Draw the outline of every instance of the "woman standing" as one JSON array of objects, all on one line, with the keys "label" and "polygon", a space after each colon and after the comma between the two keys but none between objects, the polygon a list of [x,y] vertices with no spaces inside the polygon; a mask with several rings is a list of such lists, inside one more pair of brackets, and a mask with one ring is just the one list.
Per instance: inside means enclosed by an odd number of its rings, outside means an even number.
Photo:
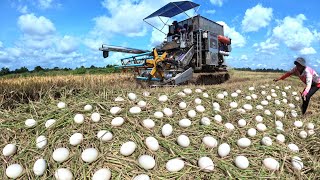
[{"label": "woman standing", "polygon": [[299,57],[293,62],[296,66],[291,70],[279,78],[273,80],[276,82],[280,80],[283,80],[292,75],[295,75],[299,77],[301,81],[305,83],[306,85],[305,89],[304,90],[301,95],[302,95],[303,103],[301,107],[302,111],[302,114],[305,114],[306,111],[311,97],[320,87],[320,78],[316,71],[306,65],[306,62],[304,58],[300,57]]}]

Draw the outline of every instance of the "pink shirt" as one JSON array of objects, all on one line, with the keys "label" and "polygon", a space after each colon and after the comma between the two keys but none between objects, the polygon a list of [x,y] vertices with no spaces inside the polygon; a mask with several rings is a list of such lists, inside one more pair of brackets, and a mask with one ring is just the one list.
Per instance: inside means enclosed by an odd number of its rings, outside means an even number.
[{"label": "pink shirt", "polygon": [[320,78],[316,71],[311,68],[307,66],[304,71],[300,74],[296,67],[295,67],[291,70],[287,72],[287,73],[280,77],[281,80],[283,80],[288,77],[292,75],[295,75],[299,77],[301,81],[302,81],[307,85],[305,89],[306,93],[308,93],[312,85],[315,85],[320,88]]}]

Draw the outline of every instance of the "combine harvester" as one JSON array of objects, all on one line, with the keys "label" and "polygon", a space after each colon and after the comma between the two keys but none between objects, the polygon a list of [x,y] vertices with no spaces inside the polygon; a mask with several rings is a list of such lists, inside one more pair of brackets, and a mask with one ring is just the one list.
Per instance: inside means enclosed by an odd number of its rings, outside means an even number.
[{"label": "combine harvester", "polygon": [[[213,21],[199,15],[188,18],[179,22],[175,21],[169,27],[169,32],[167,33],[153,26],[155,28],[163,33],[167,36],[163,43],[151,51],[115,46],[104,45],[98,50],[103,51],[103,57],[107,59],[110,51],[137,54],[134,56],[121,59],[121,66],[116,67],[125,70],[131,69],[135,73],[136,79],[140,84],[152,86],[156,86],[177,85],[189,83],[209,85],[222,83],[229,79],[229,75],[227,71],[227,67],[224,60],[224,56],[228,56],[231,51],[231,39],[224,36],[223,26]],[[162,17],[171,18],[179,14],[184,13],[199,6],[200,5],[189,1],[170,2],[169,3],[145,18],[144,21],[151,18],[159,17],[166,27],[167,23],[160,18]]]}]

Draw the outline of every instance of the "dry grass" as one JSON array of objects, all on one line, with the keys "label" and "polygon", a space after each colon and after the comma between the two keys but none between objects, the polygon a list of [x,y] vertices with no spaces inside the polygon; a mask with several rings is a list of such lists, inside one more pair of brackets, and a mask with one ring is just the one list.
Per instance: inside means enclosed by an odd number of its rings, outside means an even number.
[{"label": "dry grass", "polygon": [[[0,179],[6,179],[5,170],[8,165],[19,162],[25,169],[24,175],[20,179],[36,179],[31,169],[36,159],[43,157],[49,164],[47,172],[39,179],[52,179],[54,171],[59,167],[68,167],[77,179],[89,179],[98,168],[107,167],[112,170],[112,179],[130,179],[134,176],[141,173],[147,174],[153,179],[224,179],[228,178],[255,179],[259,178],[266,179],[320,179],[320,164],[317,158],[320,146],[319,127],[319,102],[320,97],[318,93],[314,96],[309,109],[309,114],[305,117],[298,116],[297,120],[302,120],[305,124],[312,121],[316,126],[316,135],[304,140],[298,137],[299,130],[293,127],[294,118],[290,116],[289,107],[283,103],[278,107],[271,101],[267,108],[273,113],[278,109],[286,113],[285,118],[281,119],[284,124],[287,142],[283,144],[276,142],[275,138],[277,134],[273,123],[278,117],[264,115],[262,110],[254,110],[245,114],[241,114],[229,108],[229,103],[235,100],[229,96],[223,100],[216,100],[216,94],[225,90],[231,93],[240,88],[243,92],[235,101],[241,106],[246,103],[250,103],[254,108],[264,98],[260,93],[260,85],[271,84],[265,89],[270,93],[271,88],[276,89],[272,84],[272,79],[279,76],[279,74],[269,73],[255,73],[231,71],[231,80],[224,84],[211,86],[199,86],[209,94],[209,99],[202,98],[202,105],[207,108],[204,113],[191,120],[193,125],[188,128],[182,128],[178,126],[178,121],[186,116],[188,110],[195,109],[194,99],[202,94],[195,94],[182,98],[175,95],[185,87],[146,89],[137,89],[131,76],[97,75],[26,78],[7,80],[0,80],[0,89],[4,92],[2,98],[2,107],[0,111],[0,126],[2,133],[0,140],[0,150],[8,143],[16,143],[18,147],[18,153],[11,157],[1,157]],[[246,137],[246,131],[251,127],[255,127],[256,123],[254,119],[255,115],[262,115],[268,130],[251,139],[253,145],[244,149],[238,147],[235,142],[242,137]],[[226,158],[220,158],[217,154],[217,148],[209,149],[202,144],[201,138],[210,133],[221,143],[226,142],[231,145],[231,152]],[[135,92],[139,98],[145,100],[148,104],[147,109],[140,114],[134,115],[128,113],[129,108],[136,104],[125,98],[125,102],[113,102],[114,98],[118,96],[126,97],[128,92]],[[297,106],[296,110],[300,113],[298,108],[300,102],[294,100],[291,94],[292,90],[299,92],[303,87],[296,78],[277,83],[281,89],[277,91],[279,98],[284,87],[289,84],[294,88],[287,90],[288,100]],[[165,168],[165,163],[176,156],[184,159],[186,163],[184,169],[176,173],[169,173]],[[197,166],[197,160],[202,156],[209,156],[214,161],[215,169],[213,173],[203,173]],[[156,161],[156,165],[154,169],[147,171],[139,167],[136,159],[143,154],[148,154],[154,157]],[[53,150],[58,147],[67,147],[71,152],[67,161],[60,164],[55,162],[51,157]],[[80,156],[82,151],[89,147],[95,147],[100,153],[98,160],[90,164],[84,163]],[[110,114],[109,109],[113,106],[119,106],[124,109],[119,116],[124,117],[127,121],[120,127],[111,127],[111,120],[115,117]],[[262,159],[271,156],[278,160],[281,166],[280,170],[276,172],[271,172],[262,167]],[[121,145],[130,140],[136,142],[138,149],[129,157],[122,156],[119,152]],[[246,155],[251,163],[247,170],[240,170],[234,165],[233,160],[238,155]],[[144,141],[147,136],[153,136],[158,140],[161,147],[156,153],[147,149]],[[158,120],[153,118],[153,112],[161,110],[166,107],[172,108],[174,117]],[[103,129],[111,131],[114,136],[112,142],[102,143],[96,137],[96,133]],[[94,108],[93,112],[99,112],[103,119],[98,123],[93,123],[90,119],[91,112],[85,112],[82,107],[86,104],[91,104]],[[215,101],[219,102],[222,110],[223,124],[217,123],[211,118],[217,113],[212,111],[212,105]],[[230,122],[236,126],[237,122],[241,118],[246,119],[249,125],[230,132],[224,128],[224,123]],[[83,143],[75,147],[69,145],[69,138],[75,131],[83,134],[85,138]],[[298,155],[303,161],[305,168],[300,172],[292,170],[291,159],[292,155]],[[176,144],[176,137],[182,133],[188,135],[192,144],[187,148],[183,148]],[[45,135],[49,141],[48,145],[42,151],[35,148],[35,138],[40,135]],[[170,123],[174,128],[173,134],[165,139],[161,134],[161,127],[166,123]],[[151,117],[157,125],[154,129],[149,130],[141,126],[141,120]],[[79,112],[86,116],[85,124],[80,125],[73,123],[73,116]],[[260,99],[248,101],[243,98],[251,94],[248,90],[248,86],[256,86],[254,93],[258,95]],[[29,129],[24,128],[24,121],[29,118],[33,118],[39,122],[35,128]],[[260,141],[263,136],[270,136],[273,140],[273,145],[269,147],[260,145]],[[287,147],[287,143],[296,143],[300,149],[299,153],[290,152]],[[45,129],[44,124],[50,118],[56,119],[57,123],[51,129]],[[200,125],[200,119],[205,116],[209,117],[212,121],[210,126]],[[160,104],[157,99],[161,94],[167,94],[169,98],[168,102]],[[188,106],[186,110],[177,109],[177,104],[182,101],[187,102]],[[60,101],[64,101],[67,105],[67,109],[57,109],[56,104]],[[151,97],[145,97],[141,95],[144,90],[151,92]],[[198,87],[190,85],[193,90]],[[36,98],[32,99],[34,93]]]}]

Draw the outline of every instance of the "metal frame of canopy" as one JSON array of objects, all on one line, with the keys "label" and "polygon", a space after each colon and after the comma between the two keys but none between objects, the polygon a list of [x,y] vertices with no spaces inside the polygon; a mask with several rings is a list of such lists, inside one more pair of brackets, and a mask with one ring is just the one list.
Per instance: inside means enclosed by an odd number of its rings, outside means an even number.
[{"label": "metal frame of canopy", "polygon": [[[200,6],[199,4],[189,1],[180,1],[176,2],[171,2],[154,12],[142,20],[154,28],[166,35],[168,33],[166,33],[162,31],[165,26],[166,26],[169,19],[165,22],[160,18],[163,17],[171,18],[179,14],[184,13],[189,17],[191,17],[185,12],[191,9],[193,9]],[[161,22],[164,24],[161,29],[160,29],[156,27],[150,23],[145,20],[148,19],[155,17],[158,16]],[[199,8],[198,9],[194,11],[197,12]]]}]

